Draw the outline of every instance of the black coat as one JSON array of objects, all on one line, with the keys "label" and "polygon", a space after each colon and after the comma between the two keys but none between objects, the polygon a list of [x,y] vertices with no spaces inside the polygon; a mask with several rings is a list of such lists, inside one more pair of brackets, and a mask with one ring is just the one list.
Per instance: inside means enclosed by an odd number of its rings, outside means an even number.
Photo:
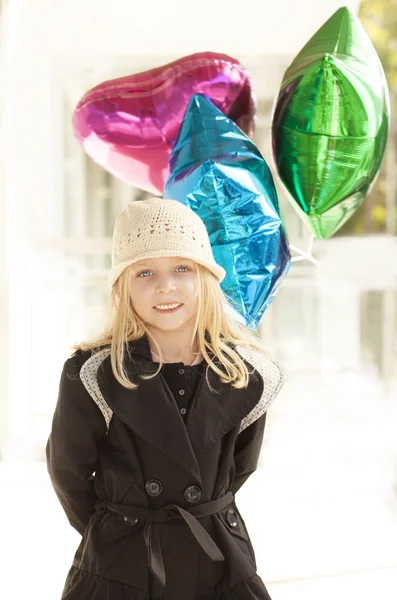
[{"label": "black coat", "polygon": [[220,394],[211,391],[204,377],[200,380],[185,423],[162,375],[143,382],[138,375],[154,368],[147,339],[143,339],[129,344],[134,358],[126,363],[129,374],[139,385],[138,390],[128,390],[118,383],[112,372],[109,347],[95,353],[78,351],[65,362],[50,435],[46,446],[47,466],[53,486],[70,523],[82,536],[65,582],[62,600],[269,600],[269,595],[256,570],[255,554],[243,519],[235,503],[234,495],[251,473],[256,469],[263,438],[267,410],[283,383],[281,367],[262,353],[236,348],[242,357],[255,368],[247,388],[238,390],[224,383],[210,370],[210,383]]}]

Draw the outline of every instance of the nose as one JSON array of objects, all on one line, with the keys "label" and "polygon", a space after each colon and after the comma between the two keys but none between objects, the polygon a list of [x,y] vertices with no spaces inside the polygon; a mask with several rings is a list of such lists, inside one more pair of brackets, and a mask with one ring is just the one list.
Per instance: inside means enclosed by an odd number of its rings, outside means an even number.
[{"label": "nose", "polygon": [[176,285],[174,280],[172,276],[164,276],[160,278],[156,287],[156,291],[159,293],[163,293],[165,294],[175,290],[176,289]]}]

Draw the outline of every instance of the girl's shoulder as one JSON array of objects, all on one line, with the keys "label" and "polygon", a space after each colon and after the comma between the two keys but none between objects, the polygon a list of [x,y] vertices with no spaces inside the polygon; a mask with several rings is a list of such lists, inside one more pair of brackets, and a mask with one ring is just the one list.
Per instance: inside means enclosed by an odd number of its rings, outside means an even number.
[{"label": "girl's shoulder", "polygon": [[82,372],[93,366],[98,367],[101,362],[108,356],[110,355],[110,346],[106,346],[104,347],[84,350],[80,348],[75,350],[66,360],[63,368],[66,369],[70,375],[78,375]]},{"label": "girl's shoulder", "polygon": [[238,345],[234,348],[242,358],[243,358],[258,372],[262,379],[264,384],[264,391],[271,395],[276,395],[283,385],[285,377],[283,369],[278,361],[274,358],[265,350],[260,350],[250,346],[242,345]]},{"label": "girl's shoulder", "polygon": [[251,411],[243,420],[240,428],[240,432],[265,414],[279,393],[284,383],[284,372],[280,364],[264,350],[259,350],[250,346],[236,346],[236,350],[241,357],[253,367],[260,376],[263,382],[263,388],[257,403]]}]

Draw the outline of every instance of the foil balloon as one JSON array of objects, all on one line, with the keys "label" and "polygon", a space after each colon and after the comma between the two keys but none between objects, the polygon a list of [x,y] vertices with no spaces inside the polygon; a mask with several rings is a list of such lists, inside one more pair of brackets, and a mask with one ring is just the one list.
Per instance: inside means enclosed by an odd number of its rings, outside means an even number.
[{"label": "foil balloon", "polygon": [[205,93],[221,111],[230,116],[249,136],[253,136],[256,103],[249,74],[238,61],[226,55],[208,52],[188,56],[152,70],[104,82],[88,91],[77,104],[73,116],[73,126],[76,137],[91,158],[115,176],[137,187],[155,194],[162,194],[167,172],[169,157],[190,98],[196,93]]},{"label": "foil balloon", "polygon": [[200,216],[206,225],[215,259],[228,273],[220,286],[232,302],[236,315],[249,327],[257,327],[265,310],[273,298],[290,265],[290,254],[286,235],[280,215],[276,191],[270,170],[257,148],[245,134],[204,95],[194,95],[190,101],[170,159],[170,175],[165,185],[164,196],[184,203]]},{"label": "foil balloon", "polygon": [[285,72],[273,115],[272,131],[273,155],[279,176],[290,194],[293,204],[316,238],[323,239],[330,237],[345,223],[364,200],[380,168],[385,149],[389,126],[389,101],[387,85],[382,67],[373,45],[359,21],[347,8],[340,8],[312,37]]}]

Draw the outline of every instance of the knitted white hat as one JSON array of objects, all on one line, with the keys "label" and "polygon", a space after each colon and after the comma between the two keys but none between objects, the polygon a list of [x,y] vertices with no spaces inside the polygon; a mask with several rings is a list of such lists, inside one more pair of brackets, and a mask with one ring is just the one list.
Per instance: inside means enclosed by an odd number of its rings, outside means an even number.
[{"label": "knitted white hat", "polygon": [[215,262],[206,228],[200,217],[190,208],[175,200],[158,198],[153,198],[148,200],[131,202],[117,219],[114,228],[112,248],[112,265],[108,279],[110,289],[123,271],[130,265],[142,259],[162,257],[181,257],[190,259],[202,265],[211,271],[222,282],[227,272]]}]

